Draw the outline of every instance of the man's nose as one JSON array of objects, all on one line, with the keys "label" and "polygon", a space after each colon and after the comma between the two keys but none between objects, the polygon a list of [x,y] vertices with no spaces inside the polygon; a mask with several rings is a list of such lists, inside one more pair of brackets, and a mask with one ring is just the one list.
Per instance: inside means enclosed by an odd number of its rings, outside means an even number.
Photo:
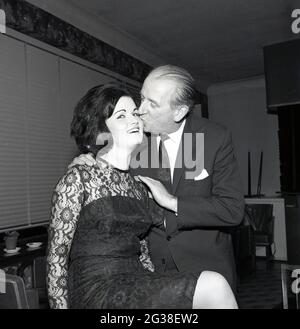
[{"label": "man's nose", "polygon": [[139,115],[142,115],[146,113],[147,112],[147,108],[146,103],[144,100],[142,100],[139,107],[138,106],[138,111]]}]

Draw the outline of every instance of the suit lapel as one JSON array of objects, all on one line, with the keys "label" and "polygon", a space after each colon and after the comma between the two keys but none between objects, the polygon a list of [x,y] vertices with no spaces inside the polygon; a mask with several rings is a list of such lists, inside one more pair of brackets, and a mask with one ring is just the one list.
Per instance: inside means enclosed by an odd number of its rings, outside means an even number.
[{"label": "suit lapel", "polygon": [[148,153],[149,151],[148,157],[150,161],[149,162],[149,168],[151,168],[151,173],[152,173],[151,177],[155,179],[158,179],[158,151],[157,140],[157,136],[151,134],[149,137],[149,144]]},{"label": "suit lapel", "polygon": [[[190,171],[194,168],[187,168],[186,165],[185,158],[192,159],[196,159],[196,137],[195,133],[199,133],[203,131],[203,123],[200,116],[199,116],[192,113],[187,117],[179,148],[176,160],[176,164],[174,169],[173,180],[173,189],[172,191],[174,195],[177,190],[180,181],[183,175],[186,171]],[[199,121],[194,124],[192,123],[195,121]]]},{"label": "suit lapel", "polygon": [[191,116],[189,116],[186,120],[186,122],[182,135],[176,159],[174,171],[173,176],[173,194],[175,194],[177,190],[178,185],[184,173],[186,168],[185,167],[184,159],[185,149],[184,151],[185,144],[184,140],[187,133],[191,133],[192,129],[191,124]]},{"label": "suit lapel", "polygon": [[183,149],[183,145],[184,145],[183,141],[184,131],[181,139],[180,144],[177,155],[176,159],[175,166],[173,174],[173,179],[172,190],[173,194],[176,192],[178,184],[183,174],[185,169],[184,167],[183,154],[184,154]]}]

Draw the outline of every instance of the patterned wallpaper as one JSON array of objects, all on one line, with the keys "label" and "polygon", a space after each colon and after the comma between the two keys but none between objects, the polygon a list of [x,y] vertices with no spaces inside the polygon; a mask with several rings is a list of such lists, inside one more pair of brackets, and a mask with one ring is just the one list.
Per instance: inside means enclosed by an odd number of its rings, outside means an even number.
[{"label": "patterned wallpaper", "polygon": [[137,81],[142,82],[152,67],[137,59],[82,31],[70,24],[23,0],[0,0],[0,9],[4,9],[6,16],[6,26],[53,46],[86,60]]},{"label": "patterned wallpaper", "polygon": [[[68,23],[37,7],[23,0],[0,0],[0,9],[4,9],[6,16],[6,25],[8,27],[65,51],[71,54],[139,82],[143,82],[152,67],[114,47],[96,38]],[[207,96],[198,91],[198,103],[202,103],[202,116],[208,117],[208,111]],[[138,94],[135,87],[131,91]]]}]

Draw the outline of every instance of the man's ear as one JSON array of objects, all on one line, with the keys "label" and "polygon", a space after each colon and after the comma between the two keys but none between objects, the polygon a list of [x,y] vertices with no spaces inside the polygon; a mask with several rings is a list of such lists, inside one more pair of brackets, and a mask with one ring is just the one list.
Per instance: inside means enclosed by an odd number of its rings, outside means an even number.
[{"label": "man's ear", "polygon": [[174,112],[174,120],[175,122],[179,122],[187,115],[189,111],[189,107],[186,105],[181,105],[177,107],[176,108]]}]

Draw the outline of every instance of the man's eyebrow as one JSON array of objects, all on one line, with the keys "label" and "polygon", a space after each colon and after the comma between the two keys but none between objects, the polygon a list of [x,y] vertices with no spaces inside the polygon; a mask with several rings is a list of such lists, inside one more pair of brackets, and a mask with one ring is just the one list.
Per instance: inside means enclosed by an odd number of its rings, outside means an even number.
[{"label": "man's eyebrow", "polygon": [[149,97],[149,101],[153,103],[157,106],[159,105],[156,101],[150,98]]},{"label": "man's eyebrow", "polygon": [[[157,106],[159,106],[159,104],[154,100],[150,98],[147,98],[148,100],[153,103]],[[140,95],[140,96],[144,98],[146,98],[141,92]]]},{"label": "man's eyebrow", "polygon": [[146,96],[144,95],[142,89],[140,92],[140,97],[144,99],[146,98],[147,99],[151,102],[155,104],[157,106],[159,106],[159,103],[156,101],[148,97],[144,97]]}]

